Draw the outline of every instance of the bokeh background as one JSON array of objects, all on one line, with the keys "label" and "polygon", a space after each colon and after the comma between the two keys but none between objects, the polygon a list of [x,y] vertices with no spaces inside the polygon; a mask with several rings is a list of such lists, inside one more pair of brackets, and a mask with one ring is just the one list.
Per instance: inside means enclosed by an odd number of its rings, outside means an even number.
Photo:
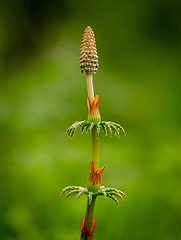
[{"label": "bokeh background", "polygon": [[119,138],[100,136],[100,167],[105,166],[105,170],[102,176],[102,184],[107,187],[114,187],[122,190],[128,195],[118,207],[109,199],[98,198],[94,216],[98,219],[95,231],[95,239],[153,240],[181,240],[181,232],[181,100],[181,4],[180,0],[117,1],[90,1],[54,0],[50,1],[22,0],[8,0],[0,2],[0,184],[0,239],[5,240],[51,240],[74,240],[80,238],[80,223],[85,211],[87,201],[85,195],[77,201],[75,196],[66,199],[60,195],[61,189],[69,185],[77,185],[86,186],[89,173],[88,167],[91,160],[91,134],[81,134],[78,130],[72,139],[65,134],[66,130],[74,121],[87,119],[86,95],[87,97],[86,76],[81,74],[79,67],[79,55],[82,36],[85,28],[90,24],[96,36],[100,67],[94,78],[95,93],[100,97],[99,107],[102,119],[118,122],[125,128],[127,135]]}]

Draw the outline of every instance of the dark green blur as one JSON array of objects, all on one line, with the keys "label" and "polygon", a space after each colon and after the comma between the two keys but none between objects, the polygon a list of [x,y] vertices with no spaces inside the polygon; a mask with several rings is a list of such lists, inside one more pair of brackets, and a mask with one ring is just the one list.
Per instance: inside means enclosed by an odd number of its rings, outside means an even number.
[{"label": "dark green blur", "polygon": [[102,119],[117,122],[125,128],[126,136],[121,135],[119,139],[100,135],[100,167],[106,166],[102,176],[102,186],[119,188],[128,195],[118,208],[110,199],[97,198],[95,210],[97,225],[95,231],[95,240],[110,240],[114,239],[127,240],[181,240],[181,44],[181,4],[180,0],[168,1],[157,0],[119,1],[88,1],[54,0],[50,1],[20,0],[6,0],[0,2],[0,185],[0,240],[75,240],[80,238],[80,223],[86,209],[86,195],[77,200],[75,196],[66,199],[59,195],[62,189],[69,185],[86,186],[91,158],[91,134],[81,134],[78,130],[72,139],[66,135],[66,129],[77,120],[87,119],[86,93],[86,76],[81,74],[79,67],[79,54],[83,32],[89,24],[92,28],[96,37],[100,68],[94,78],[94,92],[100,96],[99,107]]}]

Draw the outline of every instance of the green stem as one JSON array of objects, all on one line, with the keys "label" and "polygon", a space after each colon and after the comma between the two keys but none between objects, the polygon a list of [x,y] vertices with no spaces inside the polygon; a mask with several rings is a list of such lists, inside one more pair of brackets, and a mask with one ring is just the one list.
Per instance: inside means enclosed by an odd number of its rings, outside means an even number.
[{"label": "green stem", "polygon": [[[96,131],[96,127],[95,126],[92,130],[92,160],[94,163],[94,171],[96,172],[99,168],[99,141],[98,136]],[[93,197],[91,203],[90,203],[88,198],[87,202],[86,213],[85,217],[85,221],[89,222],[88,223],[88,227],[90,232],[92,221],[93,221],[93,217],[94,209],[95,205],[96,197]],[[88,240],[88,236],[84,236],[83,240]]]},{"label": "green stem", "polygon": [[94,171],[96,172],[99,168],[99,136],[97,134],[96,128],[95,126],[92,130],[92,160],[94,163]]},{"label": "green stem", "polygon": [[86,211],[85,222],[87,219],[88,222],[88,227],[90,232],[90,230],[93,219],[94,208],[96,199],[96,197],[93,197],[91,202],[90,205],[88,200],[87,202],[87,206]]},{"label": "green stem", "polygon": [[[93,197],[91,202],[89,205],[89,199],[87,202],[87,206],[86,210],[85,221],[87,221],[88,225],[89,232],[90,232],[91,226],[93,219],[94,208],[96,199],[96,197]],[[84,237],[79,239],[83,240],[88,240],[89,238],[90,237],[86,235],[84,236],[82,236]]]}]

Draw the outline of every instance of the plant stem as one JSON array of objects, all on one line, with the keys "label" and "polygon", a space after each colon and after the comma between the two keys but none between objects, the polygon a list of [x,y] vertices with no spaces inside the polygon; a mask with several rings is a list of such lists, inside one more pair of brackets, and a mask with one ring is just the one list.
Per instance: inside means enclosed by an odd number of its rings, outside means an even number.
[{"label": "plant stem", "polygon": [[[96,172],[99,168],[99,141],[98,136],[96,131],[96,127],[95,126],[92,130],[92,160],[94,163],[94,171]],[[85,217],[85,221],[87,221],[89,230],[90,232],[92,221],[93,221],[93,217],[94,209],[95,205],[96,197],[93,197],[91,203],[90,203],[88,198],[87,202],[86,213]],[[86,74],[87,80],[87,86],[88,94],[91,104],[93,103],[94,97],[93,79],[93,74]],[[85,235],[84,240],[88,240],[88,236],[86,236]]]},{"label": "plant stem", "polygon": [[93,197],[91,202],[90,205],[88,200],[87,202],[87,206],[86,210],[85,221],[87,220],[88,222],[88,227],[90,232],[91,225],[93,220],[94,207],[95,205],[96,197]]},{"label": "plant stem", "polygon": [[[98,136],[96,131],[96,127],[95,126],[92,130],[92,159],[94,163],[94,171],[96,172],[99,168],[99,141]],[[89,230],[90,232],[92,222],[93,220],[93,216],[95,204],[96,198],[94,195],[90,204],[89,199],[87,201],[86,213],[85,217],[85,221],[87,221]],[[88,240],[88,236],[84,236],[84,239],[82,240]]]},{"label": "plant stem", "polygon": [[94,95],[93,80],[93,74],[86,74],[87,80],[87,85],[88,95],[90,99],[91,105],[94,99]]},{"label": "plant stem", "polygon": [[96,128],[95,126],[92,130],[92,160],[94,163],[94,171],[96,172],[99,168],[99,136],[97,134]]}]

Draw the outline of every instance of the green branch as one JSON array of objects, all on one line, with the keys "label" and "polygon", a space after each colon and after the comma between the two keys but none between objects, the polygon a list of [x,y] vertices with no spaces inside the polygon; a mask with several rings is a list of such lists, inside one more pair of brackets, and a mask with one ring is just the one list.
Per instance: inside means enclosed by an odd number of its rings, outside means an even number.
[{"label": "green branch", "polygon": [[68,128],[66,132],[67,132],[68,136],[73,137],[73,135],[77,129],[78,128],[80,128],[81,133],[86,133],[91,132],[95,127],[96,129],[96,134],[99,135],[101,128],[103,132],[105,136],[107,136],[109,135],[111,138],[113,135],[118,137],[119,138],[121,131],[124,135],[124,136],[126,135],[125,131],[123,127],[117,123],[109,121],[101,121],[97,123],[91,122],[85,120],[81,121],[77,121]]}]

